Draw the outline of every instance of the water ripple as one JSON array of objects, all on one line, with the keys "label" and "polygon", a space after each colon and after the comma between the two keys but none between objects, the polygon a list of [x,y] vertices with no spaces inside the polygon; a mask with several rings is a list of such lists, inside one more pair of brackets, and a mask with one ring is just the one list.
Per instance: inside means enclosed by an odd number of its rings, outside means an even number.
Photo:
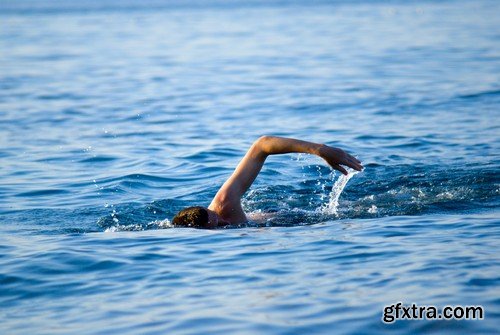
[{"label": "water ripple", "polygon": [[[182,2],[116,0],[40,1],[0,1],[0,161],[0,334],[82,334],[254,333],[279,334],[302,333],[345,334],[496,333],[499,316],[499,158],[498,15],[499,3],[491,0],[439,2],[308,1],[188,1]],[[169,221],[183,206],[207,205],[255,139],[264,134],[294,137],[343,148],[363,161],[366,169],[346,181],[316,157],[303,155],[271,156],[242,203],[252,221],[230,229],[203,230],[173,228]],[[390,325],[381,322],[383,307],[399,301],[424,305],[481,304],[487,313],[485,320],[402,320]]]}]

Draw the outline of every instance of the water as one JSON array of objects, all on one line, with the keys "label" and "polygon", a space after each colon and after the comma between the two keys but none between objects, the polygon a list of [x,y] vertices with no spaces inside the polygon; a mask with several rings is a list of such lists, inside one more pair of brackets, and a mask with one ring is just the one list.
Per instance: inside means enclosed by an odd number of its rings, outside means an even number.
[{"label": "water", "polygon": [[321,212],[327,214],[331,214],[336,215],[338,214],[339,200],[342,193],[348,182],[355,174],[360,173],[357,171],[349,169],[352,171],[348,171],[348,175],[341,175],[337,180],[333,186],[329,196],[329,200],[327,204],[320,208]]},{"label": "water", "polygon": [[[500,314],[499,193],[500,7],[497,1],[373,1],[304,3],[291,1],[257,2],[193,1],[181,2],[83,1],[4,1],[0,3],[0,332],[8,334],[62,334],[267,333],[277,334],[326,333],[496,333]],[[251,215],[272,212],[272,219],[234,229],[206,230],[170,228],[168,219],[186,205],[207,205],[253,141],[264,134],[295,137],[342,147],[362,160],[366,169],[348,180],[331,171],[319,158],[303,155],[271,156],[242,203]],[[401,321],[388,325],[381,322],[383,306],[400,302],[424,305],[483,305],[487,317],[480,321]]]}]

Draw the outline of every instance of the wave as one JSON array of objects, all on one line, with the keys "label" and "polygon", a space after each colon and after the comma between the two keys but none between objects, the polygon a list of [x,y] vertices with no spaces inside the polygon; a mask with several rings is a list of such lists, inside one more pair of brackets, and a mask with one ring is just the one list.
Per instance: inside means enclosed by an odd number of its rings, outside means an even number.
[{"label": "wave", "polygon": [[487,90],[474,93],[460,95],[457,97],[465,99],[476,98],[486,97],[493,96],[499,96],[500,94],[500,89],[496,89],[492,90]]},{"label": "wave", "polygon": [[[448,168],[429,172],[417,167],[400,166],[391,170],[386,167],[376,167],[358,174],[352,173],[347,176],[319,178],[304,180],[298,185],[273,185],[255,188],[248,192],[242,201],[249,218],[259,218],[237,227],[290,226],[316,224],[324,221],[409,215],[414,216],[445,213],[470,212],[497,208],[499,202],[500,188],[500,181],[495,169],[471,170],[452,169]],[[174,205],[169,201],[152,203],[138,208],[114,208],[110,214],[99,219],[99,225],[106,231],[162,229],[173,227],[168,220],[180,209],[193,204],[181,200]],[[382,178],[378,173],[382,168],[387,171]]]}]

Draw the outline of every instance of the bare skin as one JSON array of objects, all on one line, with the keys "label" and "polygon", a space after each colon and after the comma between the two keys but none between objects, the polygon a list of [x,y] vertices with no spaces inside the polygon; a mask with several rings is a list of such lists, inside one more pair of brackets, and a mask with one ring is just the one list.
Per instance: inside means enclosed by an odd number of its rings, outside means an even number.
[{"label": "bare skin", "polygon": [[242,208],[241,202],[241,198],[252,184],[261,170],[267,157],[270,155],[292,153],[305,153],[317,155],[322,158],[333,168],[346,175],[348,171],[342,166],[346,166],[358,171],[363,169],[361,162],[341,149],[321,144],[288,138],[269,136],[263,136],[256,140],[252,145],[229,178],[222,186],[216,194],[208,208],[209,217],[208,228],[213,228],[230,224],[235,224],[246,222],[247,218]]}]

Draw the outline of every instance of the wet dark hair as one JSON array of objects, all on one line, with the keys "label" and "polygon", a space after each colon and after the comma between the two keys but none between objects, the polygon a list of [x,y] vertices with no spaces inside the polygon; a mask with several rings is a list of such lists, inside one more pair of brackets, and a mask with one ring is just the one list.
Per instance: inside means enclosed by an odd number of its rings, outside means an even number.
[{"label": "wet dark hair", "polygon": [[209,219],[207,210],[203,207],[199,206],[194,206],[183,209],[177,213],[177,215],[173,218],[172,223],[176,226],[193,227],[198,228],[202,228],[206,227],[208,223],[208,219]]}]

